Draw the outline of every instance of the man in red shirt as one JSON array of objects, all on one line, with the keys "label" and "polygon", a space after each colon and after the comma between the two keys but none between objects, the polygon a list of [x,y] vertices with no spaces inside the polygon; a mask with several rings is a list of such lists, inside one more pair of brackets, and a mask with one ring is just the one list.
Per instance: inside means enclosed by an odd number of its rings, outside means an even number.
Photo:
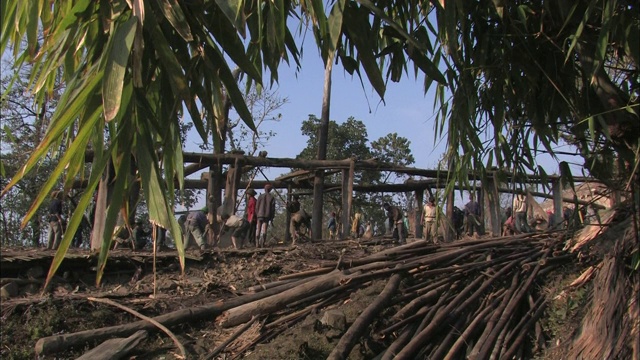
[{"label": "man in red shirt", "polygon": [[255,199],[256,191],[250,188],[245,192],[246,196],[246,210],[247,220],[250,224],[248,236],[248,242],[253,245],[257,246],[256,239],[256,234],[257,218],[255,214],[256,204],[256,197]]}]

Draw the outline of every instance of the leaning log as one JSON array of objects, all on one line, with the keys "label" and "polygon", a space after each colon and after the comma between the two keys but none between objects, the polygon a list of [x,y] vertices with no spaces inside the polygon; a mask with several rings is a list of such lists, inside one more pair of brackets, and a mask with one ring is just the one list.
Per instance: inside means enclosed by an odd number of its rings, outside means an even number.
[{"label": "leaning log", "polygon": [[247,322],[254,316],[266,315],[272,313],[285,307],[289,304],[305,298],[310,294],[319,293],[338,287],[349,282],[353,275],[347,271],[343,271],[335,270],[330,273],[316,278],[306,283],[274,295],[249,303],[229,309],[220,316],[217,322],[221,327],[232,327]]}]

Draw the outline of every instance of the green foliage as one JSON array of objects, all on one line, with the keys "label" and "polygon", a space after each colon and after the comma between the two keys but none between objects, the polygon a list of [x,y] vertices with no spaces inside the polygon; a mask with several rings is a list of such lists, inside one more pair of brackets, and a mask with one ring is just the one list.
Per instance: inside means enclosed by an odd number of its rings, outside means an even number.
[{"label": "green foliage", "polygon": [[[401,166],[412,165],[415,161],[410,149],[410,142],[405,138],[399,136],[394,132],[369,143],[366,126],[363,122],[350,117],[344,122],[339,124],[333,120],[329,122],[329,131],[327,149],[327,159],[342,160],[340,159],[354,158],[363,160],[375,158],[379,161]],[[409,197],[402,199],[394,199],[392,195],[373,193],[369,194],[354,192],[352,214],[356,211],[362,212],[366,219],[382,225],[386,216],[381,206],[385,202],[402,202],[402,207],[407,206]],[[302,135],[308,137],[306,146],[296,158],[311,159],[316,159],[318,150],[318,135],[320,124],[320,119],[311,114],[308,119],[303,122],[301,128]],[[378,171],[357,171],[354,175],[354,184],[369,185],[395,182],[398,178],[390,179],[388,174],[384,174]],[[325,219],[332,210],[339,214],[342,206],[341,192],[324,192],[324,203],[331,205],[325,211]],[[337,173],[325,177],[326,182],[340,185],[342,173]]]},{"label": "green foliage", "polygon": [[[13,177],[27,161],[29,154],[40,143],[48,126],[58,98],[57,91],[52,93],[45,104],[41,106],[34,102],[34,97],[29,94],[27,80],[31,67],[26,66],[18,71],[15,78],[8,63],[2,62],[2,78],[0,78],[0,89],[2,96],[0,103],[1,120],[0,137],[0,148],[2,165],[5,174],[0,177],[0,187],[4,188]],[[37,192],[53,171],[57,159],[55,153],[49,153],[34,171],[24,176],[23,180],[3,196],[0,200],[1,215],[0,220],[1,227],[0,236],[2,245],[29,246],[45,245],[48,225],[46,208],[40,209],[34,217],[25,226],[21,227],[22,219],[36,198]]]},{"label": "green foliage", "polygon": [[555,156],[555,149],[561,139],[577,147],[585,160],[585,167],[602,180],[611,181],[628,172],[609,161],[612,151],[632,164],[638,162],[634,152],[637,148],[639,127],[637,49],[630,46],[637,42],[640,24],[639,7],[612,1],[583,0],[569,3],[559,2],[528,1],[523,3],[506,2],[499,6],[480,2],[449,2],[443,7],[435,7],[438,29],[434,34],[447,61],[448,72],[456,75],[448,80],[449,92],[438,92],[436,101],[440,107],[439,134],[448,136],[450,159],[456,159],[457,178],[464,178],[464,169],[474,169],[479,173],[493,166],[505,169],[516,169],[518,173],[538,170],[534,159],[541,151]]}]

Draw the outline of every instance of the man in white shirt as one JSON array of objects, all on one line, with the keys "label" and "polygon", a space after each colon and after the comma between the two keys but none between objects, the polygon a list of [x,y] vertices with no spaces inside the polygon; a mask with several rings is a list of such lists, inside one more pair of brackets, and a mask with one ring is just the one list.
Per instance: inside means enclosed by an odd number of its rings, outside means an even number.
[{"label": "man in white shirt", "polygon": [[438,243],[437,234],[436,223],[436,219],[437,209],[435,205],[435,201],[434,197],[430,197],[428,201],[424,206],[423,227],[424,229],[423,234],[425,241],[432,241],[437,244]]},{"label": "man in white shirt", "polygon": [[513,210],[516,230],[520,233],[531,232],[527,222],[527,206],[526,197],[522,194],[516,194],[513,201]]}]

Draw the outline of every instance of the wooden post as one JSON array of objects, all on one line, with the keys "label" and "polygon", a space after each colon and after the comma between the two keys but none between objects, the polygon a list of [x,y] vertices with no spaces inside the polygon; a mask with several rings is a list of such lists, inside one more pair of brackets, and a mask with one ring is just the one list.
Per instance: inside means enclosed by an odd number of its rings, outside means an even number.
[{"label": "wooden post", "polygon": [[231,214],[235,214],[237,210],[238,205],[237,200],[237,193],[240,186],[240,182],[242,174],[243,163],[241,159],[237,159],[229,168],[227,172],[226,182],[225,187],[225,192],[223,204],[225,205],[225,212]]},{"label": "wooden post", "polygon": [[477,188],[475,196],[480,209],[480,214],[478,218],[480,225],[480,229],[478,229],[478,234],[483,236],[486,232],[485,220],[486,218],[486,210],[485,203],[487,196],[485,196],[484,182],[481,181],[481,185]]},{"label": "wooden post", "polygon": [[487,211],[489,223],[490,228],[492,236],[496,237],[501,235],[502,226],[500,210],[500,200],[497,183],[496,173],[494,171],[493,177],[485,180],[486,184],[485,189],[486,193],[485,200],[485,207],[484,207]]},{"label": "wooden post", "polygon": [[553,202],[554,210],[554,214],[555,224],[560,224],[563,220],[563,202],[562,198],[563,192],[561,180],[559,179],[552,181]]},{"label": "wooden post", "polygon": [[240,188],[240,184],[243,170],[243,164],[242,160],[238,159],[235,163],[235,170],[233,180],[233,192],[232,190],[233,202],[234,206],[233,213],[235,214],[237,210],[238,206],[238,189]]},{"label": "wooden post", "polygon": [[215,245],[215,235],[219,233],[220,224],[216,220],[216,209],[222,204],[221,193],[221,186],[222,182],[221,175],[222,165],[215,165],[210,167],[209,172],[209,176],[207,190],[207,199],[208,215],[209,219],[214,219],[209,231],[207,233],[207,243],[211,246]]},{"label": "wooden post", "polygon": [[350,207],[348,199],[349,185],[348,187],[349,179],[349,172],[347,169],[343,169],[341,173],[342,173],[341,189],[342,193],[342,217],[339,222],[343,225],[339,227],[339,232],[338,236],[342,241],[348,237],[348,231],[344,231],[349,227],[350,211]]},{"label": "wooden post", "polygon": [[353,198],[353,186],[355,170],[355,160],[351,158],[349,169],[348,171],[343,171],[342,186],[343,191],[342,204],[342,229],[340,233],[340,239],[346,239],[349,235],[351,214]]},{"label": "wooden post", "polygon": [[[285,238],[285,243],[287,243],[292,240],[291,239],[290,227],[291,219],[291,213],[287,210],[285,210],[285,233],[284,240]],[[290,203],[292,200],[292,187],[289,185],[287,189],[287,203]]]},{"label": "wooden post", "polygon": [[423,237],[423,228],[421,224],[423,215],[424,197],[424,190],[416,190],[414,193],[415,200],[417,205],[415,211],[415,226],[414,233],[417,240]]},{"label": "wooden post", "polygon": [[[446,204],[446,216],[448,221],[444,222],[447,223],[452,222],[453,216],[453,209],[455,205],[454,202],[454,189],[447,195]],[[446,226],[444,234],[444,242],[450,242],[454,240],[454,234],[453,230],[450,226]]]},{"label": "wooden post", "polygon": [[316,240],[321,239],[323,223],[323,206],[324,184],[324,169],[315,171],[313,196],[312,217],[312,239]]}]

